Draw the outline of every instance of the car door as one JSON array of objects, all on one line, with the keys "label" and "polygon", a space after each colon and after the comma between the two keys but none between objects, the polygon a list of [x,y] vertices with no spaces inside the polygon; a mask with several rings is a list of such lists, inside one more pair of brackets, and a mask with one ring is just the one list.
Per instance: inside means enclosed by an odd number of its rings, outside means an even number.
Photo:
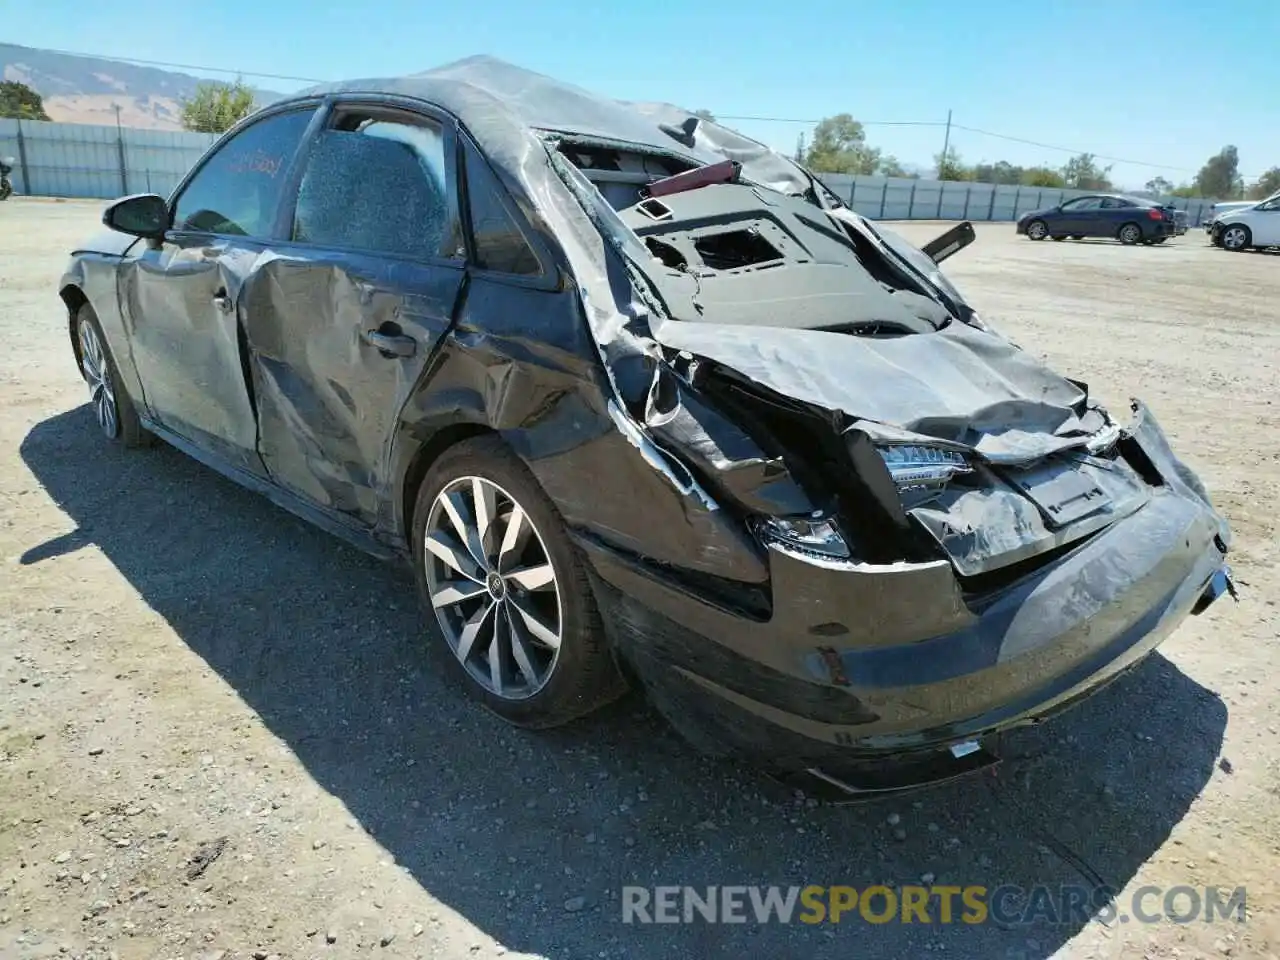
[{"label": "car door", "polygon": [[1245,221],[1250,228],[1254,245],[1259,246],[1280,246],[1280,196],[1259,204],[1248,211]]},{"label": "car door", "polygon": [[1070,235],[1075,232],[1073,228],[1077,225],[1078,215],[1078,208],[1081,198],[1077,198],[1062,203],[1057,209],[1054,215],[1046,220],[1050,227],[1050,232],[1055,235]]},{"label": "car door", "polygon": [[388,453],[401,407],[451,324],[465,277],[465,251],[457,209],[453,127],[451,121],[384,103],[337,102],[305,153],[287,237],[276,257],[257,266],[245,286],[249,363],[258,412],[259,451],[271,479],[314,504],[366,527],[375,526],[389,495]]},{"label": "car door", "polygon": [[264,471],[256,449],[257,428],[243,362],[241,326],[243,281],[273,236],[285,182],[316,108],[316,101],[266,114],[238,131],[211,151],[179,188],[170,204],[171,225],[162,243],[142,245],[141,254],[121,267],[120,292],[128,333],[148,415],[165,428],[238,467],[261,477]]},{"label": "car door", "polygon": [[1142,220],[1148,219],[1146,209],[1139,209],[1136,204],[1114,197],[1105,197],[1101,199],[1098,216],[1100,235],[1114,237],[1125,222],[1137,221],[1141,224]]},{"label": "car door", "polygon": [[1066,202],[1062,207],[1061,218],[1054,228],[1054,232],[1059,235],[1099,236],[1098,216],[1102,197],[1082,197]]}]

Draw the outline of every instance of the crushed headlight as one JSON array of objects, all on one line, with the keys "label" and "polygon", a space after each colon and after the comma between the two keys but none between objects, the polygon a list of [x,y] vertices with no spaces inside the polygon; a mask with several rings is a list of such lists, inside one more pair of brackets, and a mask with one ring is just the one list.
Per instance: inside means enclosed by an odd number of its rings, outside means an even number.
[{"label": "crushed headlight", "polygon": [[900,492],[927,490],[943,487],[955,476],[971,472],[972,467],[964,455],[958,451],[944,448],[912,444],[895,444],[876,447],[878,452]]},{"label": "crushed headlight", "polygon": [[761,517],[756,519],[754,526],[757,535],[766,542],[775,542],[787,547],[828,558],[847,559],[851,554],[846,541],[829,516],[820,512],[806,517]]}]

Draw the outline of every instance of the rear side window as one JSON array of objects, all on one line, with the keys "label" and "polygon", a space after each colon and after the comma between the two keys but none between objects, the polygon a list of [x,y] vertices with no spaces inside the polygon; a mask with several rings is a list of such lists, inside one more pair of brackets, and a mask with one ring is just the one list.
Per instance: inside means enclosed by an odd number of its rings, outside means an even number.
[{"label": "rear side window", "polygon": [[299,190],[292,237],[294,241],[423,259],[443,257],[452,224],[445,167],[444,141],[440,127],[426,120],[415,123],[369,117],[352,129],[325,130],[312,145]]},{"label": "rear side window", "polygon": [[505,207],[503,200],[504,190],[475,148],[468,143],[465,149],[466,174],[471,224],[474,241],[476,265],[482,269],[524,276],[541,274],[541,265],[515,220]]},{"label": "rear side window", "polygon": [[251,125],[220,146],[199,169],[178,197],[174,207],[173,228],[179,230],[264,238],[270,237],[287,172],[313,114],[314,107],[267,117]]}]

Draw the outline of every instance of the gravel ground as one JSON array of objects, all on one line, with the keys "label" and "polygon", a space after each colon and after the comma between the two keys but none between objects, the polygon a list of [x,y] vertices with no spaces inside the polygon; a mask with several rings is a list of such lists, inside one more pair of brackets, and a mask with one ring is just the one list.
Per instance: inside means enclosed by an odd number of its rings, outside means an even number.
[{"label": "gravel ground", "polygon": [[[441,674],[438,647],[422,626],[407,574],[364,557],[166,447],[124,454],[100,443],[71,356],[55,287],[67,250],[95,227],[99,205],[13,200],[0,206],[0,603],[0,956],[110,958],[486,958],[903,957],[932,953],[981,958],[1251,956],[1280,953],[1274,910],[1278,864],[1277,627],[1280,394],[1280,256],[1214,251],[1197,230],[1158,248],[1019,240],[1008,225],[978,225],[979,242],[953,259],[951,273],[989,320],[1121,409],[1130,391],[1147,399],[1234,524],[1242,603],[1222,602],[1180,629],[1138,670],[1056,721],[1013,736],[999,774],[860,807],[817,805],[743,770],[701,760],[633,697],[592,720],[549,735],[515,732],[473,706]],[[1030,926],[949,924],[623,925],[619,903],[621,885],[912,883],[1107,884],[1131,893],[1143,885],[1248,887],[1248,923],[1038,922]],[[942,228],[917,222],[901,229],[921,241]]]}]

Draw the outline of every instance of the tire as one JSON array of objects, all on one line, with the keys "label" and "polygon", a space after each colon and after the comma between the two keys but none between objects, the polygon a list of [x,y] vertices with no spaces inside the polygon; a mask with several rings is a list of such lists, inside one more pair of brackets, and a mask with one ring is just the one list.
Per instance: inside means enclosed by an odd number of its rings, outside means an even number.
[{"label": "tire", "polygon": [[1037,219],[1032,221],[1027,225],[1026,234],[1030,240],[1039,241],[1044,239],[1048,234],[1048,225],[1042,220]]},{"label": "tire", "polygon": [[1142,241],[1143,237],[1141,228],[1139,224],[1133,222],[1129,222],[1122,225],[1117,232],[1117,238],[1123,245],[1134,245]]},{"label": "tire", "polygon": [[1076,240],[1074,241],[1079,241],[1084,239],[1084,235],[1071,235],[1071,239]]},{"label": "tire", "polygon": [[151,445],[154,438],[142,425],[133,402],[122,382],[97,318],[91,306],[83,304],[76,313],[77,354],[82,375],[89,387],[91,404],[97,425],[107,439],[127,448],[138,448]]},{"label": "tire", "polygon": [[1243,224],[1231,224],[1221,229],[1218,242],[1224,249],[1234,252],[1241,252],[1249,248],[1252,244],[1251,230]]},{"label": "tire", "polygon": [[[628,689],[607,642],[585,568],[565,533],[562,519],[525,464],[497,437],[468,439],[447,450],[429,469],[418,490],[412,521],[413,568],[425,609],[438,626],[448,654],[470,695],[514,726],[537,729],[558,726],[588,714],[621,696]],[[488,538],[479,537],[475,506],[477,493],[491,519]],[[505,560],[501,555],[518,534],[523,538]],[[459,538],[455,514],[472,536]]]}]

